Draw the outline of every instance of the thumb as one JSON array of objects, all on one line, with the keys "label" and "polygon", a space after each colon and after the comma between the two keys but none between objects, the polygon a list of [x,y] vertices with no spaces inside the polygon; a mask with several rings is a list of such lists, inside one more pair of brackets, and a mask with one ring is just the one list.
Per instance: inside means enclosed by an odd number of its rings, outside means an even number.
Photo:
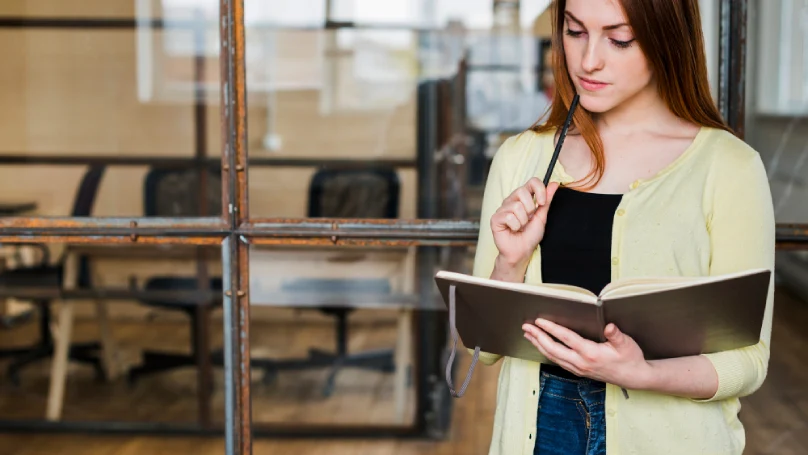
[{"label": "thumb", "polygon": [[617,328],[615,324],[611,323],[605,327],[604,334],[607,340],[616,347],[620,347],[624,343],[626,339],[626,335]]},{"label": "thumb", "polygon": [[546,200],[545,204],[540,207],[537,211],[534,219],[538,218],[542,224],[546,224],[547,216],[552,201],[560,185],[556,182],[552,182],[548,184],[546,191]]}]

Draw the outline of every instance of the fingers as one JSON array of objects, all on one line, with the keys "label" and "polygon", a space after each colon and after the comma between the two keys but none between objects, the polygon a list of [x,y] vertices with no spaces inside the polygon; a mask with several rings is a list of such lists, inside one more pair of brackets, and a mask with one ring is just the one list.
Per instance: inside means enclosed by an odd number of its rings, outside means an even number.
[{"label": "fingers", "polygon": [[524,186],[523,186],[514,191],[514,195],[521,204],[527,213],[528,217],[532,217],[533,213],[536,211],[537,207],[536,203],[534,201],[533,194]]},{"label": "fingers", "polygon": [[492,218],[492,221],[496,230],[509,229],[514,232],[520,231],[529,221],[529,216],[527,211],[521,202],[516,201],[514,202],[507,202],[496,211]]},{"label": "fingers", "polygon": [[539,328],[553,336],[567,346],[577,351],[581,351],[590,347],[586,345],[592,342],[583,338],[573,331],[565,327],[559,325],[547,320],[539,318],[535,322]]},{"label": "fingers", "polygon": [[611,323],[605,327],[604,334],[607,340],[611,343],[616,347],[618,347],[623,344],[626,340],[627,336],[617,328],[615,324]]},{"label": "fingers", "polygon": [[539,221],[545,225],[549,205],[558,187],[558,183],[550,183],[546,189],[538,178],[533,177],[524,185],[518,188],[511,193],[494,215],[492,222],[499,230],[507,228],[515,232],[519,231],[529,222],[534,220],[535,216],[539,213]]},{"label": "fingers", "polygon": [[559,184],[556,182],[551,182],[547,188],[546,199],[545,203],[540,206],[537,211],[536,215],[542,223],[546,223],[547,217],[552,200],[557,191]]},{"label": "fingers", "polygon": [[524,186],[535,198],[537,205],[540,206],[544,205],[546,201],[546,190],[543,184],[537,177],[532,177]]},{"label": "fingers", "polygon": [[522,202],[512,202],[508,208],[510,211],[516,218],[519,222],[519,227],[521,230],[521,227],[528,223],[532,211],[528,211],[528,209],[524,206]]},{"label": "fingers", "polygon": [[548,359],[557,363],[556,359],[553,359],[551,356],[538,341],[534,335],[531,329],[523,327],[523,330],[525,330],[524,336],[527,339],[536,347],[538,351]]},{"label": "fingers", "polygon": [[549,359],[557,363],[561,362],[565,362],[571,365],[577,364],[581,357],[573,350],[562,344],[555,341],[543,330],[531,324],[524,324],[523,328],[535,341],[534,345],[539,349],[542,354]]}]

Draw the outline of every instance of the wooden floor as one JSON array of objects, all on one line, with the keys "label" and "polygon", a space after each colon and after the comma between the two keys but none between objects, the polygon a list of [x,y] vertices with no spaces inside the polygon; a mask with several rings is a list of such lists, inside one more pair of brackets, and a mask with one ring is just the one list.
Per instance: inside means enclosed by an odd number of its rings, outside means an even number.
[{"label": "wooden floor", "polygon": [[[808,304],[798,301],[780,289],[776,299],[773,351],[767,381],[756,394],[742,400],[743,406],[741,417],[747,432],[747,454],[773,454],[784,455],[808,453],[808,349]],[[453,455],[468,455],[485,454],[490,440],[498,367],[478,368],[465,397],[457,400],[450,435],[445,441],[345,440],[275,440],[259,439],[254,442],[254,454],[340,455],[367,454],[413,455],[418,454]],[[0,453],[7,455],[72,454],[91,455],[194,454],[194,455],[223,454],[223,441],[219,438],[173,438],[61,435],[0,435]],[[369,402],[367,398],[358,406],[343,406],[338,413],[364,415]],[[354,332],[358,336],[365,329],[367,340],[383,339],[377,327],[359,327]],[[0,383],[0,411],[6,416],[11,402],[1,397],[9,394],[5,383]],[[386,379],[376,378],[374,400],[386,400],[379,397],[379,390],[387,390]],[[316,414],[315,408],[300,405],[292,415],[308,412]],[[267,405],[264,418],[274,415]],[[303,395],[298,395],[297,400],[305,403]],[[263,401],[258,392],[255,401]],[[469,356],[464,356],[463,369]]]}]

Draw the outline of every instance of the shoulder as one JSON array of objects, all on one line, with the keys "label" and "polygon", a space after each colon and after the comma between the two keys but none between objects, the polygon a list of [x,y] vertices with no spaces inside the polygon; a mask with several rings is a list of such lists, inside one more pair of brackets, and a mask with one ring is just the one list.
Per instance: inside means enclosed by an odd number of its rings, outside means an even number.
[{"label": "shoulder", "polygon": [[545,149],[552,149],[553,132],[537,133],[531,130],[527,130],[518,134],[513,135],[504,140],[494,155],[489,172],[489,181],[499,183],[503,192],[508,193],[518,186],[524,184],[541,166],[544,160],[549,160],[549,156]]},{"label": "shoulder", "polygon": [[715,203],[719,206],[726,205],[732,202],[741,202],[745,204],[750,204],[754,201],[770,203],[771,193],[768,177],[763,161],[759,152],[736,136],[729,132],[717,129],[711,129],[705,132],[702,146],[706,163],[708,167],[707,190],[713,195]]},{"label": "shoulder", "polygon": [[544,132],[538,133],[532,130],[527,130],[511,136],[504,140],[493,157],[492,166],[492,170],[500,170],[506,172],[512,172],[517,169],[523,168],[527,166],[535,165],[546,154],[545,149],[548,143],[552,145],[553,135],[553,131]]},{"label": "shoulder", "polygon": [[496,155],[501,157],[500,160],[518,160],[527,155],[532,154],[539,150],[542,143],[547,140],[552,136],[552,132],[546,132],[538,133],[532,130],[527,130],[511,136],[505,139],[499,148]]},{"label": "shoulder", "polygon": [[724,130],[713,128],[705,128],[703,135],[701,147],[711,166],[714,166],[726,172],[730,172],[736,170],[754,168],[762,166],[762,161],[759,152],[741,139],[729,132]]}]

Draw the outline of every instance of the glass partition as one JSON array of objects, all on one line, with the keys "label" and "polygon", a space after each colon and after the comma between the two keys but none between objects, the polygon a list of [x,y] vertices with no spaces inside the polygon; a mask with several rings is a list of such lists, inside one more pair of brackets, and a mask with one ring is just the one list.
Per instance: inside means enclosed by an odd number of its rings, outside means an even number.
[{"label": "glass partition", "polygon": [[[112,5],[72,1],[65,2],[39,1],[11,7],[0,21],[0,39],[7,62],[0,71],[4,103],[0,115],[0,172],[3,176],[6,210],[0,210],[0,216],[55,217],[179,216],[184,217],[221,216],[221,146],[219,95],[220,73],[218,55],[207,51],[205,46],[219,43],[217,24],[206,24],[202,13],[204,2],[184,2],[183,14],[164,15],[163,3],[147,0]],[[84,173],[100,169],[104,179],[93,195],[91,180],[84,195],[88,203],[95,194],[97,207],[73,213]],[[190,199],[200,199],[198,206],[169,210],[146,208],[141,199],[181,200],[180,191]],[[21,210],[17,205],[22,201],[36,210]],[[201,198],[216,199],[203,209]]]},{"label": "glass partition", "polygon": [[58,422],[84,422],[188,425],[211,419],[211,408],[222,408],[223,396],[221,333],[222,272],[220,248],[185,245],[166,245],[4,244],[0,252],[0,302],[3,308],[3,325],[0,335],[0,420],[37,421],[45,418]]},{"label": "glass partition", "polygon": [[249,51],[247,76],[250,105],[250,210],[255,218],[334,218],[339,214],[320,209],[314,195],[333,177],[347,186],[397,199],[387,212],[344,214],[352,218],[402,218],[473,219],[478,215],[483,183],[492,157],[504,139],[534,124],[548,107],[553,83],[540,73],[548,60],[549,28],[542,22],[548,2],[524,2],[531,18],[513,19],[504,6],[496,22],[493,2],[405,2],[389,8],[362,1],[332,1],[325,19],[340,27],[313,28],[285,19],[289,6],[282,2],[245,3],[246,45]]}]

